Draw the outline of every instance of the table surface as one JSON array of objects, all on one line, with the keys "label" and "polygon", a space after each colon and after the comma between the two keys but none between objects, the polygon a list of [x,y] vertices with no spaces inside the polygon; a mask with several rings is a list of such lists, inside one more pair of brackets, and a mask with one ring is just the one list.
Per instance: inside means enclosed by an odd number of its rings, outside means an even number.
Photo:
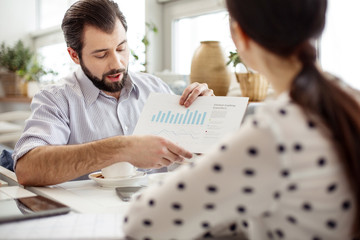
[{"label": "table surface", "polygon": [[[0,240],[3,237],[7,239],[109,239],[123,239],[124,235],[121,229],[124,213],[130,203],[124,202],[116,195],[115,188],[106,188],[99,186],[94,180],[83,180],[81,181],[71,181],[56,185],[45,187],[26,187],[25,189],[37,194],[53,199],[69,206],[72,210],[69,214],[44,218],[23,221],[3,224],[0,224]],[[0,166],[0,179],[9,183],[8,186],[0,186],[0,188],[9,188],[14,196],[20,196],[25,191],[20,191],[23,187],[17,183],[16,175],[12,172]],[[147,184],[147,177],[140,184]],[[14,191],[16,186],[20,186],[16,193]]]},{"label": "table surface", "polygon": [[123,202],[117,195],[114,188],[105,188],[100,186],[92,180],[83,180],[81,181],[72,181],[52,186],[46,187],[28,187],[27,189],[38,194],[58,201],[67,205],[75,211],[79,213],[117,213],[122,214],[126,209],[128,202]]},{"label": "table surface", "polygon": [[[123,213],[129,202],[123,202],[117,195],[114,187],[105,188],[99,185],[94,180],[83,180],[81,181],[71,181],[56,185],[44,187],[26,187],[26,189],[37,194],[53,199],[67,205],[72,208],[73,211],[79,213]],[[7,181],[11,178],[12,182],[8,184],[11,186],[17,184],[16,174],[0,166],[0,171],[1,179]],[[142,183],[143,184],[147,184],[147,176]]]}]

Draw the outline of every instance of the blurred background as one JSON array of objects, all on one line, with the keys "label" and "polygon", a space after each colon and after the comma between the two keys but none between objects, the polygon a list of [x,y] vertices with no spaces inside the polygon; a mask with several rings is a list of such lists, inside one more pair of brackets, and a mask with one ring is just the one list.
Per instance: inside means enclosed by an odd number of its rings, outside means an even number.
[{"label": "blurred background", "polygon": [[[128,24],[128,40],[132,53],[130,57],[130,70],[135,71],[145,71],[159,76],[172,87],[175,92],[180,92],[189,82],[192,58],[201,41],[219,41],[225,55],[229,55],[230,51],[235,51],[235,47],[232,42],[228,25],[228,14],[223,0],[115,0],[126,17]],[[36,92],[44,85],[57,82],[76,68],[68,55],[60,26],[65,12],[76,0],[0,0],[0,41],[3,50],[15,48],[31,59],[25,70],[21,71],[16,70],[16,73],[26,80],[26,93],[16,92],[14,96],[5,93],[4,89],[8,86],[6,77],[0,78],[0,114],[11,111],[29,111],[32,93],[32,89]],[[357,71],[360,63],[360,32],[358,28],[360,21],[360,0],[328,0],[329,4],[326,29],[322,37],[318,40],[317,45],[320,65],[326,70],[340,77],[353,88],[360,89],[360,78]],[[228,92],[239,90],[239,85],[233,76]],[[9,71],[4,66],[0,68],[0,73],[4,74]],[[19,40],[23,45],[19,48]],[[26,54],[28,49],[32,54]]]},{"label": "blurred background", "polygon": [[[144,34],[148,34],[149,42],[147,53],[147,71],[153,73],[166,70],[173,73],[182,74],[189,74],[192,56],[200,41],[211,40],[220,41],[226,52],[235,49],[231,41],[228,25],[228,16],[222,0],[116,0],[126,17],[129,25],[128,36],[130,47],[139,59],[132,58],[131,67],[132,71],[144,71],[145,53],[145,47],[142,41]],[[0,42],[4,42],[9,45],[13,45],[19,40],[23,40],[25,44],[40,55],[44,67],[52,69],[58,73],[57,78],[61,78],[74,68],[67,53],[60,25],[66,9],[77,0],[0,0]],[[320,61],[323,68],[341,77],[355,88],[360,89],[360,82],[356,71],[359,64],[360,44],[360,32],[357,28],[360,21],[360,0],[329,0],[328,16],[326,29],[319,45]],[[53,76],[44,76],[44,81],[54,81]],[[151,30],[152,26],[156,27],[156,33]],[[151,26],[147,27],[146,23]]]}]

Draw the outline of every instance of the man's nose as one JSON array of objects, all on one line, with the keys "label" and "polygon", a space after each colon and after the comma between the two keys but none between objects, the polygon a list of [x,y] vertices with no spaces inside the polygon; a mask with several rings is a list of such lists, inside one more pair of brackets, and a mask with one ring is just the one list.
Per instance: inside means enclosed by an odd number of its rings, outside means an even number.
[{"label": "man's nose", "polygon": [[116,52],[114,53],[112,53],[110,58],[109,59],[110,62],[109,63],[110,69],[124,69],[126,67],[124,61],[125,60],[123,56],[120,54]]}]

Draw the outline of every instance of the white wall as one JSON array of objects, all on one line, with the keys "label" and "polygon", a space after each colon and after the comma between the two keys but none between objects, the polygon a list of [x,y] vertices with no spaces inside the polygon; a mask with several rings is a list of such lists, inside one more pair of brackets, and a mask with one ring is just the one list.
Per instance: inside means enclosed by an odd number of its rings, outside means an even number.
[{"label": "white wall", "polygon": [[29,33],[36,30],[37,25],[36,14],[36,0],[0,0],[0,42],[4,42],[10,45],[14,44],[17,40],[22,39],[26,44],[30,44],[30,38]]}]

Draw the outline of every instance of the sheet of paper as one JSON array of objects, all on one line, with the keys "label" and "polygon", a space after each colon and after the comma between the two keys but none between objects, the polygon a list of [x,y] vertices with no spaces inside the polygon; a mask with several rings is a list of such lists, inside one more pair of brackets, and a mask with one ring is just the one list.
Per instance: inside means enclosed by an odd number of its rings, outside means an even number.
[{"label": "sheet of paper", "polygon": [[3,239],[70,239],[123,239],[124,235],[122,231],[123,215],[119,214],[84,214],[70,213],[70,214],[58,216],[29,220],[3,224],[0,225],[0,238]]},{"label": "sheet of paper", "polygon": [[152,93],[149,97],[140,116],[139,120],[134,131],[134,135],[155,135],[164,137],[178,144],[189,151],[196,153],[206,153],[210,148],[210,146],[217,142],[222,137],[239,129],[242,120],[248,103],[248,98],[240,97],[199,97],[190,107],[186,108],[179,104],[180,96],[167,94]]}]

